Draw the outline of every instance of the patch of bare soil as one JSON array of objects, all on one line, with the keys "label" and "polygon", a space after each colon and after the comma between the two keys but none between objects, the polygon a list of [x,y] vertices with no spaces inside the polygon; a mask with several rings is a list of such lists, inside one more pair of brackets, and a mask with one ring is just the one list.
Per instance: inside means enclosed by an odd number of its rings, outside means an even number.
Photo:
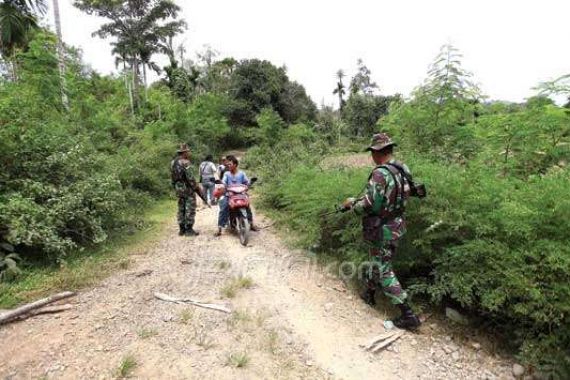
[{"label": "patch of bare soil", "polygon": [[[428,320],[416,334],[406,332],[398,341],[376,355],[365,351],[362,346],[375,336],[385,331],[382,324],[386,314],[365,305],[340,281],[301,252],[286,248],[269,228],[252,234],[249,246],[243,247],[236,236],[229,234],[214,238],[217,208],[199,210],[197,217],[197,228],[202,234],[195,238],[177,236],[175,222],[162,241],[147,248],[145,253],[134,257],[132,267],[109,278],[93,289],[80,292],[79,296],[71,300],[76,306],[73,310],[55,315],[44,315],[0,327],[0,379],[109,379],[123,376],[144,379],[257,379],[367,379],[511,379],[511,362],[493,354],[469,337],[455,335],[442,321]],[[165,302],[154,298],[155,292],[223,305],[233,310],[230,314],[183,304]],[[258,216],[258,225],[268,225],[270,221]]]},{"label": "patch of bare soil", "polygon": [[322,161],[320,165],[323,169],[344,168],[373,168],[373,163],[369,153],[360,153],[356,154],[352,153],[346,153],[332,156],[328,156]]}]

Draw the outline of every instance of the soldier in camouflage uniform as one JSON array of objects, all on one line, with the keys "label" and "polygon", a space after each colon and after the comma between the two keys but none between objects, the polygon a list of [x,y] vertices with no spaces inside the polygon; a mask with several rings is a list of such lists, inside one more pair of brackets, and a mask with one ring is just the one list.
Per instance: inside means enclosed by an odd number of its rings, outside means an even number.
[{"label": "soldier in camouflage uniform", "polygon": [[177,156],[171,161],[171,171],[172,185],[178,198],[178,210],[177,217],[180,230],[178,235],[195,236],[200,234],[192,228],[195,221],[196,209],[197,205],[196,200],[196,193],[200,191],[197,183],[192,173],[190,166],[190,151],[187,144],[182,144],[177,151]]},{"label": "soldier in camouflage uniform", "polygon": [[376,166],[370,175],[368,184],[364,195],[360,199],[349,198],[343,203],[344,208],[351,209],[363,215],[363,235],[369,246],[369,258],[367,278],[367,288],[361,297],[369,304],[375,305],[375,290],[380,287],[393,304],[397,305],[401,311],[402,315],[393,321],[397,327],[411,329],[416,328],[420,325],[420,321],[406,302],[407,295],[393,271],[392,260],[396,252],[398,241],[406,231],[404,216],[405,205],[410,195],[410,184],[411,174],[406,165],[395,160],[392,155],[395,144],[386,133],[380,133],[373,136],[372,143],[365,151],[370,151]]}]

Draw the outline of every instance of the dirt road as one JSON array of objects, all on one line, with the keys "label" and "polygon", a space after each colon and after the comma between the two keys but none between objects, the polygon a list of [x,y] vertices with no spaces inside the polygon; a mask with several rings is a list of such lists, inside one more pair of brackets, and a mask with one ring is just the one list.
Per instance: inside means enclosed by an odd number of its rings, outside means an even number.
[{"label": "dirt road", "polygon": [[[309,260],[305,254],[286,248],[270,227],[253,234],[248,247],[241,247],[236,236],[213,237],[217,208],[199,210],[197,227],[201,234],[198,238],[178,237],[174,219],[172,227],[160,242],[147,248],[145,253],[134,257],[130,268],[109,278],[96,287],[82,291],[72,302],[77,306],[72,310],[56,315],[39,316],[0,327],[0,379],[109,379],[124,376],[145,379],[273,379],[277,378],[344,379],[511,379],[511,363],[491,354],[472,337],[458,336],[436,317],[426,322],[417,334],[408,333],[386,350],[377,354],[366,353],[361,346],[374,336],[385,331],[382,325],[385,314],[364,305],[343,283]],[[231,314],[158,300],[152,295],[156,292],[206,301],[227,306],[232,310]],[[260,218],[258,222],[262,226],[270,223]]]}]

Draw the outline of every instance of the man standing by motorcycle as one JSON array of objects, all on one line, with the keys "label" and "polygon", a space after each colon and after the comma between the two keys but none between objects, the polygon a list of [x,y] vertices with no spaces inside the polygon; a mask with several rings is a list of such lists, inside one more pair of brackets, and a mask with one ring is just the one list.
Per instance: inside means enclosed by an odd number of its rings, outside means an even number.
[{"label": "man standing by motorcycle", "polygon": [[[239,160],[233,155],[228,155],[226,158],[226,163],[227,171],[225,172],[221,181],[226,188],[231,185],[238,185],[242,184],[248,186],[252,183],[243,171],[238,170]],[[222,233],[222,229],[228,224],[229,214],[229,209],[228,196],[224,196],[219,203],[218,230],[213,236],[220,236]],[[247,207],[247,217],[252,231],[258,231],[258,228],[253,223],[253,215],[250,207]]]},{"label": "man standing by motorcycle", "polygon": [[187,144],[181,144],[176,156],[171,163],[171,177],[172,185],[178,198],[178,209],[177,218],[180,230],[178,235],[195,236],[200,234],[192,228],[195,222],[196,208],[196,194],[201,195],[199,187],[192,173],[190,166],[190,150]]}]

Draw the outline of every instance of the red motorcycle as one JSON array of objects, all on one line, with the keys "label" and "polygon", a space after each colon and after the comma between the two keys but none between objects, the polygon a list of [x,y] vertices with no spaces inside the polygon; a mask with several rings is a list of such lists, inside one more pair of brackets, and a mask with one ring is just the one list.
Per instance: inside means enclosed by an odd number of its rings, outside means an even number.
[{"label": "red motorcycle", "polygon": [[[229,224],[230,230],[236,232],[238,235],[242,245],[247,246],[250,233],[250,225],[247,214],[247,210],[250,205],[249,194],[248,196],[249,185],[240,184],[238,185],[230,185],[225,188],[215,188],[215,196],[224,190],[228,198],[229,218]],[[250,186],[258,179],[254,177],[251,179]]]},{"label": "red motorcycle", "polygon": [[250,225],[247,216],[247,209],[250,204],[249,197],[247,193],[249,187],[246,185],[232,185],[227,187],[227,191],[229,210],[229,226],[232,231],[236,231],[239,236],[240,242],[242,245],[247,246],[250,232]]}]

